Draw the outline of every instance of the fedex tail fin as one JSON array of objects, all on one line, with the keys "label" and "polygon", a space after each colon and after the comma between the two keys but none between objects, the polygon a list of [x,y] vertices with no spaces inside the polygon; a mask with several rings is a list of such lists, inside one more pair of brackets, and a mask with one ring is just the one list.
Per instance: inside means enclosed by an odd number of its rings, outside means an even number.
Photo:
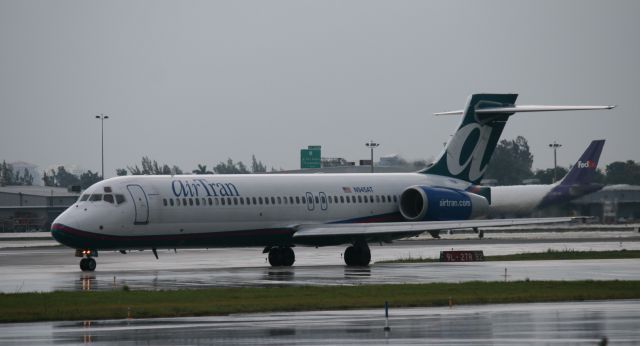
[{"label": "fedex tail fin", "polygon": [[595,175],[598,163],[605,141],[606,140],[594,140],[567,174],[559,183],[562,185],[576,186],[574,185],[584,185],[592,183],[593,179]]},{"label": "fedex tail fin", "polygon": [[447,115],[462,114],[463,118],[457,131],[451,138],[439,158],[431,165],[424,169],[419,173],[439,175],[464,180],[476,184],[482,179],[508,118],[517,112],[563,111],[574,110],[612,109],[616,106],[515,106],[518,94],[472,94],[464,110],[436,113],[436,115]]},{"label": "fedex tail fin", "polygon": [[593,140],[589,146],[576,163],[562,180],[555,184],[551,185],[552,189],[545,195],[537,207],[542,208],[557,204],[564,203],[587,194],[597,191],[604,185],[593,183],[599,158],[606,140]]}]

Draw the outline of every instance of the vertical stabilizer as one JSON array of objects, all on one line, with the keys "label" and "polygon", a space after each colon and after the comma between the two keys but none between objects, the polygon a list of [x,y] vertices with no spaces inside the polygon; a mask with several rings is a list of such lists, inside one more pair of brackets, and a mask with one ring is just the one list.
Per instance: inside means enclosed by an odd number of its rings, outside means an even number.
[{"label": "vertical stabilizer", "polygon": [[481,180],[508,119],[515,112],[475,112],[484,109],[499,109],[514,107],[518,94],[474,94],[469,98],[463,113],[463,119],[458,129],[448,142],[445,149],[435,163],[421,171],[420,173],[441,175],[476,183]]},{"label": "vertical stabilizer", "polygon": [[605,140],[593,140],[579,159],[567,174],[560,182],[561,185],[568,185],[572,186],[577,185],[591,184],[595,175],[599,159],[605,143]]}]

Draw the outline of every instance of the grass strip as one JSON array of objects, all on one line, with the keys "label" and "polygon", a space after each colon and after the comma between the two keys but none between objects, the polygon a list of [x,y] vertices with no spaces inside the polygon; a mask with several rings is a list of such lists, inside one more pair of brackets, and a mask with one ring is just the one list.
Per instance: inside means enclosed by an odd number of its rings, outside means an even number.
[{"label": "grass strip", "polygon": [[372,308],[382,307],[387,300],[391,307],[443,306],[448,304],[449,298],[456,304],[512,303],[640,298],[640,281],[520,281],[516,282],[481,282],[344,286],[337,287],[296,286],[261,288],[217,288],[197,290],[155,291],[136,291],[120,290],[95,292],[64,292],[0,294],[0,322],[24,322],[37,321],[115,319],[127,318],[129,312],[132,318],[199,316],[237,313]]},{"label": "grass strip", "polygon": [[[627,259],[640,258],[640,250],[630,250],[600,251],[586,251],[564,250],[556,250],[550,249],[545,252],[533,253],[526,253],[503,255],[489,256],[485,256],[485,261],[513,261],[536,260],[574,260],[597,259]],[[425,258],[421,257],[411,258],[403,258],[395,260],[381,261],[375,263],[418,263],[439,262],[439,258]]]}]

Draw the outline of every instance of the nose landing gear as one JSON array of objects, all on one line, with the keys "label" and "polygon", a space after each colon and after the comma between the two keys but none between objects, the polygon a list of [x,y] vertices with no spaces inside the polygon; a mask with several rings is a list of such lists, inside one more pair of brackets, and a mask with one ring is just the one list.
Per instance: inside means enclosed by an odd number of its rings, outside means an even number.
[{"label": "nose landing gear", "polygon": [[80,269],[84,272],[91,272],[95,270],[97,265],[95,259],[92,257],[98,257],[98,254],[96,250],[83,250],[77,249],[75,255],[77,257],[82,257],[80,264]]},{"label": "nose landing gear", "polygon": [[97,265],[95,260],[91,257],[85,257],[87,258],[82,258],[80,262],[80,269],[83,271],[89,271],[91,272],[95,270],[96,266]]}]

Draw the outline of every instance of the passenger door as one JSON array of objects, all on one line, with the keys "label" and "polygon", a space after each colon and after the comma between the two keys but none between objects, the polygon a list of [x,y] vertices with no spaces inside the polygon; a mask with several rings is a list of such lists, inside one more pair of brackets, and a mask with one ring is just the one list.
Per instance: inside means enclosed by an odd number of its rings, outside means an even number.
[{"label": "passenger door", "polygon": [[135,219],[134,224],[139,225],[146,224],[148,223],[149,213],[148,200],[146,195],[143,189],[140,185],[127,185],[127,188],[130,194],[134,204],[135,210]]}]

